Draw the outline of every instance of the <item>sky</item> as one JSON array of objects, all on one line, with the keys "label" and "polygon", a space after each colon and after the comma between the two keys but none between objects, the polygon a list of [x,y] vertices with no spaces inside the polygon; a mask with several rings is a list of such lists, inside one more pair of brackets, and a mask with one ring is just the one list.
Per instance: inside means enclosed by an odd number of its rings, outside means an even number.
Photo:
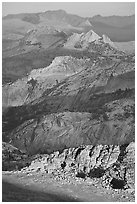
[{"label": "sky", "polygon": [[2,15],[4,16],[8,14],[27,13],[31,13],[44,12],[48,10],[55,10],[62,9],[69,13],[74,14],[85,17],[91,17],[95,15],[100,15],[105,16],[116,15],[123,16],[135,14],[135,3],[133,2],[38,2],[3,2],[2,5]]}]

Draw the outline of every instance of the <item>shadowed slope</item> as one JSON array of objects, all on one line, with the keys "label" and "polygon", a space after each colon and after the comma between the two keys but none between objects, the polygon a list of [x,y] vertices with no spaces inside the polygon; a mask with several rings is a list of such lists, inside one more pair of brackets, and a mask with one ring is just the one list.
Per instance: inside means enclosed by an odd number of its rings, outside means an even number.
[{"label": "shadowed slope", "polygon": [[3,181],[2,186],[2,201],[5,202],[77,202],[80,200],[74,198],[67,195],[62,195],[57,193],[51,192],[47,189],[47,192],[41,192],[41,191],[37,189],[37,191],[34,187],[34,190],[32,185],[30,190],[30,188],[28,188],[13,184]]}]

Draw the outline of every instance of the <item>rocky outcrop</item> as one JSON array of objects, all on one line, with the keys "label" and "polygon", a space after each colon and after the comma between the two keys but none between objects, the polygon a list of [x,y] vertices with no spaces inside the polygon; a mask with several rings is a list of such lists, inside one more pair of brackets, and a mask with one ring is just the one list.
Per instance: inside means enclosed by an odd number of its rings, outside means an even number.
[{"label": "rocky outcrop", "polygon": [[131,142],[123,145],[82,145],[76,148],[65,149],[62,151],[57,151],[50,154],[38,154],[34,156],[28,157],[19,150],[13,146],[7,143],[3,143],[3,150],[2,154],[3,164],[3,171],[20,171],[28,174],[34,172],[39,172],[46,173],[54,175],[55,179],[69,180],[70,183],[72,179],[81,178],[85,180],[85,182],[91,180],[90,183],[98,185],[102,185],[104,188],[123,189],[135,189],[134,182],[135,184],[135,142]]},{"label": "rocky outcrop", "polygon": [[78,148],[74,148],[66,149],[61,153],[55,152],[49,155],[39,155],[32,161],[30,166],[21,170],[27,172],[35,171],[39,171],[55,175],[62,175],[62,178],[67,179],[68,176],[79,177],[85,179],[89,177],[93,182],[100,183],[103,187],[107,188],[111,187],[115,189],[125,189],[129,188],[134,189],[135,164],[134,157],[135,149],[135,145],[132,141],[132,143],[119,146],[115,145],[103,145],[91,146],[93,145],[86,146],[82,146]]},{"label": "rocky outcrop", "polygon": [[104,35],[100,36],[92,30],[91,30],[86,33],[80,33],[82,34],[75,33],[70,36],[64,44],[64,47],[67,48],[72,49],[85,50],[85,49],[91,52],[94,52],[99,53],[105,55],[105,54],[110,55],[119,54],[123,55],[122,50],[120,53],[120,49],[117,49],[117,46],[111,41],[109,37],[103,34]]},{"label": "rocky outcrop", "polygon": [[64,45],[64,47],[69,48],[85,49],[88,47],[91,42],[95,42],[99,40],[101,37],[94,32],[93,30],[88,31],[90,32],[78,34],[76,33],[72,34],[67,40],[67,41]]}]

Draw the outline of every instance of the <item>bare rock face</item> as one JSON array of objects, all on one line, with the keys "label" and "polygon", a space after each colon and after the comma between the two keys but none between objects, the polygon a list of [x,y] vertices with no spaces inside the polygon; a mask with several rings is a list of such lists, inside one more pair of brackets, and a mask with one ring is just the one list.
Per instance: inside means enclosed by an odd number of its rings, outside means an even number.
[{"label": "bare rock face", "polygon": [[86,33],[80,33],[82,34],[75,33],[70,36],[64,44],[64,47],[68,49],[83,50],[88,50],[90,52],[97,52],[97,53],[110,55],[114,54],[125,54],[121,51],[120,53],[120,49],[117,49],[117,46],[111,41],[109,37],[103,34],[104,35],[100,36],[92,30],[91,30]]},{"label": "bare rock face", "polygon": [[77,177],[85,178],[90,177],[88,178],[96,180],[101,182],[102,186],[107,188],[111,187],[115,189],[124,189],[129,188],[134,189],[134,183],[135,169],[133,155],[135,150],[134,143],[124,145],[119,146],[117,145],[100,145],[92,146],[94,145],[83,146],[76,148],[65,149],[62,153],[56,152],[49,155],[42,155],[33,160],[30,166],[23,169],[23,171],[40,171],[45,172],[51,174],[62,174],[62,176],[66,174],[73,174]]},{"label": "bare rock face", "polygon": [[85,179],[90,178],[92,182],[101,184],[104,188],[123,189],[130,189],[134,190],[135,176],[135,143],[131,142],[130,144],[118,145],[82,145],[77,148],[73,148],[65,149],[61,152],[57,151],[51,154],[47,154],[37,155],[30,157],[28,157],[21,152],[16,148],[6,143],[3,143],[3,170],[18,170],[24,172],[36,172],[40,171],[41,172],[55,175],[63,178],[64,179],[72,178],[77,178],[77,177]]},{"label": "bare rock face", "polygon": [[126,169],[125,176],[127,181],[127,185],[131,188],[134,188],[135,178],[135,142],[134,144],[133,142],[129,144],[126,149],[126,153],[124,158],[123,161],[124,165],[126,165]]},{"label": "bare rock face", "polygon": [[64,43],[64,47],[74,49],[74,48],[79,49],[85,49],[89,47],[87,46],[89,46],[91,42],[97,42],[101,37],[92,30],[88,31],[90,32],[78,34],[76,33],[73,34],[68,38],[66,43]]}]

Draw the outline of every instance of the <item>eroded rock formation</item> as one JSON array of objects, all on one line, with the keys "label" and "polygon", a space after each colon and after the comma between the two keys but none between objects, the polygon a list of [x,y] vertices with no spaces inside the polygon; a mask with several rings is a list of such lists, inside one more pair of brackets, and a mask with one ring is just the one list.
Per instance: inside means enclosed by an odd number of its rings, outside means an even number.
[{"label": "eroded rock formation", "polygon": [[134,183],[135,167],[134,169],[135,162],[134,158],[135,150],[135,143],[131,142],[130,144],[120,145],[97,145],[95,146],[91,145],[85,146],[83,145],[77,148],[73,148],[65,149],[62,153],[58,151],[53,153],[49,155],[38,155],[34,158],[29,167],[26,167],[21,170],[24,172],[36,172],[40,171],[44,173],[52,174],[56,176],[60,175],[62,178],[67,179],[73,177],[79,177],[85,179],[90,178],[94,182],[100,183],[103,187],[107,188],[111,187],[115,189],[125,189],[127,188],[134,189]]}]

